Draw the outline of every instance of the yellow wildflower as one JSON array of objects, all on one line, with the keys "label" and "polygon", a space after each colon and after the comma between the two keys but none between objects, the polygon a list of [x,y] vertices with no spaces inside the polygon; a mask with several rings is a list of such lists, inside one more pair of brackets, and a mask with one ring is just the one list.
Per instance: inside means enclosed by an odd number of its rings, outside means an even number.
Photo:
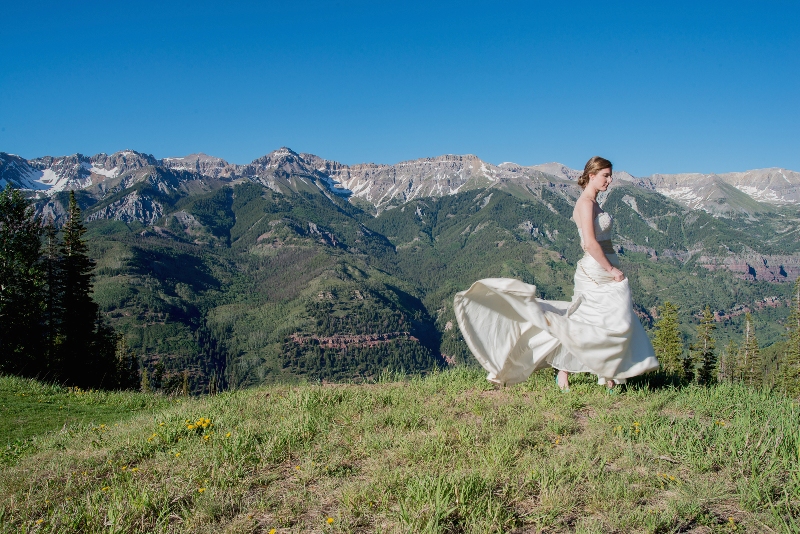
[{"label": "yellow wildflower", "polygon": [[203,487],[199,488],[198,487],[198,492],[201,493],[203,493],[205,490],[205,488]]},{"label": "yellow wildflower", "polygon": [[211,436],[210,435],[206,435],[202,437],[204,438],[202,439],[206,440],[210,439]]},{"label": "yellow wildflower", "polygon": [[175,455],[177,457],[179,457],[181,453],[180,452],[176,452]]},{"label": "yellow wildflower", "polygon": [[103,487],[101,490],[103,491],[107,491],[111,488],[108,486]]},{"label": "yellow wildflower", "polygon": [[328,517],[326,520],[327,523],[329,524],[333,524],[334,520],[332,517]]},{"label": "yellow wildflower", "polygon": [[225,438],[231,437],[231,432],[228,432],[225,437],[227,437]]},{"label": "yellow wildflower", "polygon": [[[274,528],[269,531],[269,534],[276,534],[276,529]],[[249,517],[252,518],[252,516]]]},{"label": "yellow wildflower", "polygon": [[137,467],[133,467],[131,470],[131,472],[138,472],[139,470],[139,468]]},{"label": "yellow wildflower", "polygon": [[44,519],[39,519],[35,522],[38,524],[40,524],[44,522]]}]

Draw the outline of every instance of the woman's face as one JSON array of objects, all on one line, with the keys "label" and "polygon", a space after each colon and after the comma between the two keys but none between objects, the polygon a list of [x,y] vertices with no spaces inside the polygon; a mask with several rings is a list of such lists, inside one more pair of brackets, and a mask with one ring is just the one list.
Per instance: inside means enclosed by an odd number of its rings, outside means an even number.
[{"label": "woman's face", "polygon": [[608,187],[612,181],[612,171],[610,168],[606,168],[599,171],[595,174],[589,174],[589,182],[593,185],[596,190],[601,191],[606,191]]}]

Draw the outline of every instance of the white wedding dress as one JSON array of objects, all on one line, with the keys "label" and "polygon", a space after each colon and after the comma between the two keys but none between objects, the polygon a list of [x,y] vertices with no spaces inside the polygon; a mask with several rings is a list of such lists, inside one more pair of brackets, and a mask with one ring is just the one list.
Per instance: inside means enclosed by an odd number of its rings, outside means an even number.
[{"label": "white wedding dress", "polygon": [[[547,367],[573,372],[589,372],[598,376],[598,383],[605,384],[608,379],[623,384],[625,379],[657,369],[659,365],[652,346],[633,309],[629,283],[627,279],[617,283],[587,252],[577,264],[572,302],[536,299],[536,287],[515,279],[493,278],[476,281],[468,290],[458,293],[454,300],[454,311],[464,339],[476,358],[488,373],[487,380],[504,386],[524,382],[534,370]],[[601,213],[594,220],[595,235],[612,265],[619,266],[619,260],[611,244],[613,220],[609,214]]]}]

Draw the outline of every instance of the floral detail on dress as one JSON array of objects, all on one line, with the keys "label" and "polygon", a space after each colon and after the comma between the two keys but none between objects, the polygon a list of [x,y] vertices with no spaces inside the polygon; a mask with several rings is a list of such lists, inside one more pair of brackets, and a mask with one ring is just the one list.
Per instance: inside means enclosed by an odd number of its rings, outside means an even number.
[{"label": "floral detail on dress", "polygon": [[605,240],[610,240],[612,236],[613,220],[611,215],[605,212],[601,212],[595,219],[594,223],[596,238],[598,241]]},{"label": "floral detail on dress", "polygon": [[[613,225],[613,219],[611,215],[605,212],[601,212],[595,217],[594,222],[595,239],[598,241],[611,240]],[[582,246],[584,243],[583,236],[580,227],[578,227],[578,231]]]}]

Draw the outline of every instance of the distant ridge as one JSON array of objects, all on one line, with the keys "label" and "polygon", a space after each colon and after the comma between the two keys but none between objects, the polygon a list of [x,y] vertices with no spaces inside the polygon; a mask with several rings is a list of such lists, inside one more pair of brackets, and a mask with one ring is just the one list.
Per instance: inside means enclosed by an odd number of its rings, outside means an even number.
[{"label": "distant ridge", "polygon": [[[19,156],[0,152],[0,188],[9,182],[16,187],[48,195],[64,190],[97,188],[101,191],[108,190],[121,182],[126,186],[142,178],[148,172],[169,171],[189,174],[178,179],[223,181],[250,180],[272,188],[291,187],[292,179],[305,179],[330,193],[364,201],[380,210],[418,198],[449,195],[465,190],[489,187],[516,187],[531,191],[548,188],[574,198],[579,192],[575,183],[581,172],[557,162],[523,166],[509,161],[496,166],[473,155],[444,155],[405,161],[390,165],[370,163],[347,165],[283,147],[245,165],[232,164],[220,158],[201,153],[160,159],[132,150],[124,150],[113,154],[50,156],[27,160]],[[626,183],[657,192],[692,210],[701,209],[717,216],[749,215],[770,211],[775,207],[800,204],[800,173],[782,168],[767,168],[746,171],[715,174],[688,173],[674,174],[656,174],[646,177],[635,177],[622,170],[615,171],[615,187]]]}]

